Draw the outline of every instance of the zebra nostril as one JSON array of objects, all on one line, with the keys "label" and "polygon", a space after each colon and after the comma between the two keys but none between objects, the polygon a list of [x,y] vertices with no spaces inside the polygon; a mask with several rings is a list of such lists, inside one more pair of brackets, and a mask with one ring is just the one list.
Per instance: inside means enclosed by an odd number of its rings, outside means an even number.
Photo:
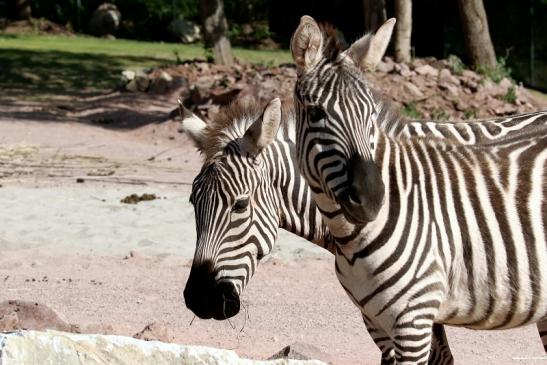
[{"label": "zebra nostril", "polygon": [[234,316],[239,313],[240,307],[240,303],[239,296],[236,291],[234,286],[229,283],[220,283],[217,288],[218,294],[218,301],[217,303],[218,307],[216,312],[214,318],[218,320],[222,320],[230,318]]},{"label": "zebra nostril", "polygon": [[362,203],[361,199],[358,196],[352,188],[350,188],[348,194],[348,198],[350,203],[354,205],[361,205]]}]

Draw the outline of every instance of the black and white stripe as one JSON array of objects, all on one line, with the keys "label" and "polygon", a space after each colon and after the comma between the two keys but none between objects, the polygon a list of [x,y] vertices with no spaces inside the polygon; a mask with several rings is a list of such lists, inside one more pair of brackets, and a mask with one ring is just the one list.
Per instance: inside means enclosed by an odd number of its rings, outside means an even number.
[{"label": "black and white stripe", "polygon": [[[432,124],[433,131],[444,128],[455,137],[447,139],[398,135],[394,132],[393,119],[375,101],[358,67],[362,60],[379,59],[375,47],[385,50],[394,22],[390,21],[374,36],[368,36],[354,44],[349,50],[334,57],[332,50],[323,50],[329,43],[313,19],[305,16],[293,37],[292,51],[300,75],[295,88],[297,115],[297,154],[300,170],[314,193],[314,198],[337,242],[336,271],[341,284],[369,322],[393,348],[396,364],[428,363],[433,324],[440,323],[479,329],[510,328],[536,322],[545,345],[545,319],[547,315],[547,253],[545,235],[547,208],[545,173],[547,154],[547,112],[534,113],[491,122],[483,121],[475,125],[482,138],[478,142],[469,137],[472,124]],[[352,165],[365,172],[357,176],[351,170]],[[383,194],[369,194],[380,189]]]},{"label": "black and white stripe", "polygon": [[[233,282],[240,294],[256,269],[258,258],[271,251],[278,228],[283,228],[323,247],[334,253],[333,241],[317,210],[306,181],[298,174],[295,162],[296,154],[294,148],[294,114],[289,112],[283,128],[277,137],[261,154],[267,176],[261,175],[256,161],[249,161],[246,152],[241,150],[241,138],[255,118],[248,118],[246,113],[239,119],[234,120],[232,125],[223,131],[226,140],[223,145],[221,153],[216,153],[213,160],[207,161],[193,183],[191,200],[195,207],[196,222],[198,237],[194,265],[201,265],[205,262],[214,263],[216,280]],[[274,182],[273,189],[257,190],[263,193],[255,198],[257,204],[264,206],[268,212],[259,211],[253,219],[250,212],[242,209],[241,205],[249,199],[244,192],[257,191],[252,187],[261,185],[261,180]],[[417,128],[406,128],[409,122],[400,119],[394,133],[405,135],[433,134],[434,125],[428,122],[415,121],[411,123]],[[435,363],[441,363],[439,359],[451,359],[451,355],[442,325],[437,325],[438,335],[434,349]],[[389,352],[390,348],[385,346],[386,341],[370,322],[365,320],[369,332],[381,350],[386,352],[384,358],[392,357]],[[470,128],[474,141],[480,140],[483,129],[474,124]],[[452,132],[441,125],[434,132],[446,138],[452,138]],[[277,213],[279,219],[271,218]],[[239,212],[234,205],[239,205]],[[416,132],[418,125],[420,133]]]}]

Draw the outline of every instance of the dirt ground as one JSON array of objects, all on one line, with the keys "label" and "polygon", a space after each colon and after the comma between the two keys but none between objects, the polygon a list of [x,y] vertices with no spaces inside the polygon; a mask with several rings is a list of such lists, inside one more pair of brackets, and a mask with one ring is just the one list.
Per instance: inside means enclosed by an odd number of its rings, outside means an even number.
[{"label": "dirt ground", "polygon": [[[287,233],[281,234],[276,251],[260,267],[242,297],[243,311],[231,321],[200,320],[184,307],[182,293],[189,271],[195,243],[194,217],[188,199],[191,181],[200,166],[200,157],[186,137],[178,132],[179,124],[168,116],[176,105],[174,99],[114,93],[87,99],[61,98],[53,101],[25,102],[6,97],[0,99],[0,301],[21,300],[37,302],[54,310],[65,321],[80,331],[134,336],[151,323],[161,334],[161,339],[178,343],[207,345],[235,350],[241,355],[264,360],[290,343],[302,342],[316,346],[336,364],[377,364],[380,356],[361,322],[358,312],[343,292],[334,274],[332,257],[309,244]],[[448,336],[457,364],[500,364],[547,363],[535,326],[515,330],[485,332],[448,328]],[[119,201],[132,193],[154,193],[158,199],[125,205]]]}]

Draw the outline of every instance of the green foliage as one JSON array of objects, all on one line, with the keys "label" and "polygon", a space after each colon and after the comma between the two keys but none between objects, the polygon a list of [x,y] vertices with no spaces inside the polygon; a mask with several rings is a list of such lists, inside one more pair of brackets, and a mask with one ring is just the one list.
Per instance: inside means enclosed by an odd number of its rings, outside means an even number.
[{"label": "green foliage", "polygon": [[[195,21],[199,21],[199,0],[109,0],[121,10],[122,22],[118,36],[145,39],[170,39],[166,28],[171,20],[180,16]],[[33,17],[43,17],[60,24],[70,24],[76,31],[85,32],[89,21],[94,11],[104,0],[31,0]]]},{"label": "green foliage", "polygon": [[256,24],[253,33],[253,37],[256,39],[263,39],[271,37],[274,35],[269,29],[269,28],[268,24]]},{"label": "green foliage", "polygon": [[257,21],[267,20],[269,11],[270,0],[224,0],[225,13],[230,23],[239,24],[251,23]]},{"label": "green foliage", "polygon": [[410,118],[414,119],[418,119],[422,117],[421,113],[417,110],[417,106],[416,102],[410,102],[406,104],[405,104],[402,110],[402,113]]},{"label": "green foliage", "polygon": [[212,48],[210,47],[205,47],[204,50],[204,55],[207,62],[212,63],[214,62],[214,53]]},{"label": "green foliage", "polygon": [[466,68],[465,64],[462,61],[458,56],[454,55],[450,55],[448,58],[449,66],[453,74],[458,75],[462,75],[463,72]]},{"label": "green foliage", "polygon": [[482,75],[497,83],[499,83],[502,79],[507,78],[511,79],[511,68],[507,64],[507,57],[500,57],[495,67],[491,67],[479,65],[476,69],[477,72]]},{"label": "green foliage", "polygon": [[477,118],[478,112],[475,108],[472,107],[467,109],[464,112],[463,119],[475,119]]},{"label": "green foliage", "polygon": [[182,57],[181,59],[180,52],[176,49],[173,50],[173,54],[175,57],[175,62],[178,66],[179,65],[183,63]]},{"label": "green foliage", "polygon": [[[102,38],[75,36],[75,37],[10,34],[0,34],[0,64],[2,68],[0,75],[0,89],[24,96],[36,95],[41,93],[94,90],[114,88],[119,81],[121,71],[125,69],[144,69],[183,61],[187,59],[203,58],[203,45],[185,45],[174,43],[145,42],[126,40],[106,40]],[[278,64],[288,62],[291,58],[289,52],[280,50],[270,51],[262,51],[233,48],[234,55],[247,62],[263,64]]]},{"label": "green foliage", "polygon": [[516,104],[517,98],[516,90],[515,86],[510,86],[507,91],[500,99],[508,103],[515,104]]}]

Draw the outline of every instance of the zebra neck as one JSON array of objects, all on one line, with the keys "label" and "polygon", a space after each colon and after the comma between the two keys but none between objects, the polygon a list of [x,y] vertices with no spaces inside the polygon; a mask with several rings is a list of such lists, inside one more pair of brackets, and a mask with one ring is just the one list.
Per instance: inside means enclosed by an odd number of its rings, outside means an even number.
[{"label": "zebra neck", "polygon": [[280,218],[279,223],[280,227],[334,253],[334,242],[331,234],[315,204],[308,184],[300,174],[296,166],[296,152],[294,143],[290,141],[285,140],[272,143],[270,157],[270,169],[272,176],[272,181],[275,186],[275,190],[277,193],[278,207]]}]

